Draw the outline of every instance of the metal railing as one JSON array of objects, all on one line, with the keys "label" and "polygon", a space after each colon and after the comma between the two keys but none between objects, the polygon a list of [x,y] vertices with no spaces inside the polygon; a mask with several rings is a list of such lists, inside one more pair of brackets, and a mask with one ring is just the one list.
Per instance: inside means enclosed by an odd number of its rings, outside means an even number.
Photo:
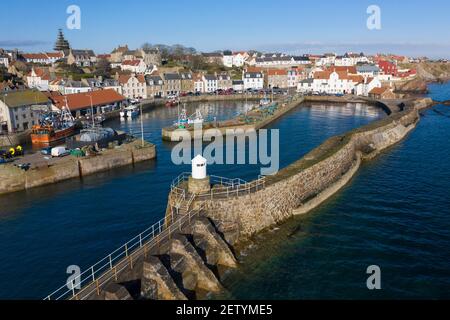
[{"label": "metal railing", "polygon": [[59,288],[45,298],[45,300],[84,300],[88,299],[94,294],[100,295],[100,291],[104,285],[108,283],[112,280],[117,281],[119,273],[129,268],[133,269],[133,263],[141,256],[147,257],[147,254],[154,248],[159,246],[161,242],[171,238],[173,234],[191,223],[192,220],[200,215],[204,207],[201,202],[199,208],[188,212],[187,214],[174,218],[173,211],[170,224],[166,224],[167,218],[162,219],[140,234],[92,266],[71,281],[72,282]]},{"label": "metal railing", "polygon": [[[205,201],[210,199],[225,198],[233,197],[247,194],[258,191],[265,188],[266,181],[266,177],[259,176],[257,180],[250,182],[238,178],[232,179],[211,175],[210,178],[210,182],[214,187],[209,191],[194,195],[197,200]],[[188,180],[191,174],[189,173],[183,173],[172,182],[171,188],[172,194],[186,200],[190,195],[187,190],[187,186],[183,187],[182,184]]]},{"label": "metal railing", "polygon": [[[88,299],[95,294],[99,295],[102,288],[112,280],[117,281],[120,273],[128,268],[133,268],[133,264],[141,256],[147,257],[147,254],[154,248],[159,246],[161,242],[171,238],[174,232],[182,229],[191,223],[192,219],[198,217],[204,209],[206,200],[218,198],[227,198],[247,194],[265,188],[266,178],[261,176],[256,180],[249,183],[241,179],[230,179],[218,176],[210,176],[212,185],[216,185],[211,191],[200,194],[194,194],[190,193],[184,188],[180,188],[181,184],[189,179],[190,173],[183,173],[174,180],[171,185],[172,193],[180,198],[179,209],[184,205],[186,213],[182,215],[178,215],[172,210],[169,217],[165,217],[93,265],[76,277],[69,283],[62,286],[46,297],[45,300],[83,300]],[[189,209],[194,201],[198,201],[198,208],[191,210]]]}]

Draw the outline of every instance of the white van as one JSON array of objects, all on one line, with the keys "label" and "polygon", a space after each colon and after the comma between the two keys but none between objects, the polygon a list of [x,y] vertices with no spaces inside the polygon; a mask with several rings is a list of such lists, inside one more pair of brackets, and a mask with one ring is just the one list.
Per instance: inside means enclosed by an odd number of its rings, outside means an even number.
[{"label": "white van", "polygon": [[70,154],[70,153],[71,152],[64,147],[54,147],[56,148],[52,148],[51,152],[51,156],[54,157],[62,157],[66,156]]}]

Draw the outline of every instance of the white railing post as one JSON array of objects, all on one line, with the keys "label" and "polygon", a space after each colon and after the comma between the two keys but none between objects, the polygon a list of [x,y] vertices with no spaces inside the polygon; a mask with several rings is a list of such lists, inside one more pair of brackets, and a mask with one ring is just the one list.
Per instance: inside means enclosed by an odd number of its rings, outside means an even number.
[{"label": "white railing post", "polygon": [[91,267],[92,275],[92,280],[95,281],[95,275],[94,270],[94,266]]},{"label": "white railing post", "polygon": [[109,258],[110,271],[112,269],[113,269],[112,261],[112,257],[110,253]]},{"label": "white railing post", "polygon": [[142,232],[139,236],[140,249],[141,247],[142,249]]}]

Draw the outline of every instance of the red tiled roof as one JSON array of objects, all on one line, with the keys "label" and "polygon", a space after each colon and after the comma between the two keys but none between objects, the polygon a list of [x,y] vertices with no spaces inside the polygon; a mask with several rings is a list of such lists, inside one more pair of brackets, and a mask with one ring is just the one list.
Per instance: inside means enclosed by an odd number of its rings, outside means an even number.
[{"label": "red tiled roof", "polygon": [[42,53],[31,53],[29,54],[23,54],[23,57],[28,60],[38,60],[36,59],[44,60],[48,59],[47,55],[46,55]]},{"label": "red tiled roof", "polygon": [[381,88],[376,87],[378,88],[373,88],[369,93],[369,94],[373,94],[380,95],[386,92],[389,88],[387,87],[379,87]]},{"label": "red tiled roof", "polygon": [[50,58],[54,58],[59,59],[63,58],[63,54],[60,52],[54,52],[52,53],[46,53],[46,56]]},{"label": "red tiled roof", "polygon": [[70,110],[74,111],[91,107],[91,102],[90,95],[92,98],[92,102],[93,106],[100,106],[120,102],[127,99],[112,89],[108,89],[106,90],[99,90],[87,93],[70,94],[65,96],[54,96],[53,99],[56,106],[60,109],[66,105],[66,97],[67,99],[67,104]]},{"label": "red tiled roof", "polygon": [[142,62],[139,60],[124,60],[122,63],[122,65],[135,66],[140,66],[138,65]]},{"label": "red tiled roof", "polygon": [[343,66],[332,66],[327,69],[328,71],[345,72],[349,73],[350,74],[357,74],[357,71],[356,67],[352,66],[351,67]]},{"label": "red tiled roof", "polygon": [[43,80],[50,80],[50,76],[49,72],[45,69],[39,68],[33,68],[31,72],[27,75],[32,76],[33,70],[37,77],[41,78]]},{"label": "red tiled roof", "polygon": [[282,76],[287,75],[287,71],[286,70],[278,69],[268,69],[267,71],[267,75],[270,76]]},{"label": "red tiled roof", "polygon": [[[128,82],[132,76],[133,75],[128,75],[122,74],[124,75],[120,75],[118,81],[122,84],[128,83]],[[136,75],[135,77],[137,78],[140,83],[146,83],[144,75]]]}]

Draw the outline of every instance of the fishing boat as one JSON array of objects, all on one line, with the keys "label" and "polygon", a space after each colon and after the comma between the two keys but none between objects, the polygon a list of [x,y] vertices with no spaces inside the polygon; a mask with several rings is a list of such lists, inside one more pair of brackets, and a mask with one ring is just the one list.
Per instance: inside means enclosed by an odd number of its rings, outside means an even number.
[{"label": "fishing boat", "polygon": [[65,106],[60,113],[52,112],[47,113],[42,116],[39,124],[32,127],[31,138],[32,144],[37,145],[49,145],[58,142],[63,141],[67,138],[75,134],[76,128],[74,119],[71,114]]},{"label": "fishing boat", "polygon": [[271,104],[272,103],[270,99],[267,96],[267,94],[265,94],[264,98],[260,100],[260,106],[267,106]]},{"label": "fishing boat", "polygon": [[138,116],[139,114],[139,110],[138,106],[132,105],[125,108],[121,111],[120,112],[120,116],[123,118],[133,118]]},{"label": "fishing boat", "polygon": [[166,107],[173,107],[177,106],[178,102],[176,99],[174,99],[166,101]]},{"label": "fishing boat", "polygon": [[192,116],[188,117],[187,114],[186,107],[185,104],[179,113],[178,117],[178,121],[174,123],[174,126],[180,129],[185,129],[188,125],[202,124],[204,123],[204,119],[200,110],[201,109],[196,109],[196,111]]}]

